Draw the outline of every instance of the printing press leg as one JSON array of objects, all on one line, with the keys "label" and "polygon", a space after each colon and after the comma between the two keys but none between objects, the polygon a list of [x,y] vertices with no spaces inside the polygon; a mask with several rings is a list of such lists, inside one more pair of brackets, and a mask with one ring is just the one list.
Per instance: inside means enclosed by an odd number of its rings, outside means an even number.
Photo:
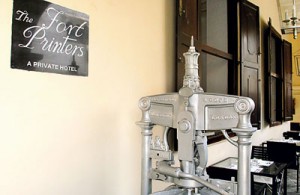
[{"label": "printing press leg", "polygon": [[142,162],[141,167],[142,167],[141,172],[142,176],[141,177],[141,195],[148,195],[152,193],[152,181],[150,178],[149,173],[152,165],[152,161],[150,157],[150,151],[152,132],[153,126],[151,123],[147,122],[138,122],[140,123],[136,123],[141,127],[142,131],[141,130],[142,138],[142,155],[141,153],[142,158]]}]

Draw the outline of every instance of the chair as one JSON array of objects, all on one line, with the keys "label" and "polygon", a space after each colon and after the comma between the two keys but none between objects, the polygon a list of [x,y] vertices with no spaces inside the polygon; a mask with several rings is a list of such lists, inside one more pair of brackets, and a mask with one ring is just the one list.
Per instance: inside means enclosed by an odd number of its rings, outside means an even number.
[{"label": "chair", "polygon": [[[261,146],[252,146],[251,157],[251,159],[255,158],[264,160],[268,160],[267,149],[267,147]],[[251,185],[252,191],[252,195],[266,195],[267,185],[263,183],[258,183],[254,181],[253,174],[251,174],[251,181],[252,179]]]},{"label": "chair", "polygon": [[277,162],[286,163],[287,165],[287,169],[292,169],[297,171],[297,191],[298,193],[299,181],[299,157],[297,154],[297,147],[295,143],[280,142],[276,142],[268,141],[267,144],[267,151],[269,160],[271,160]]},{"label": "chair", "polygon": [[299,131],[300,131],[300,123],[296,123],[292,122],[290,124],[290,130]]},{"label": "chair", "polygon": [[251,159],[255,158],[264,160],[268,160],[268,158],[267,147],[261,146],[252,146]]},{"label": "chair", "polygon": [[300,140],[300,132],[298,131],[285,131],[287,132],[283,132],[283,137],[286,139],[293,138],[295,140]]}]

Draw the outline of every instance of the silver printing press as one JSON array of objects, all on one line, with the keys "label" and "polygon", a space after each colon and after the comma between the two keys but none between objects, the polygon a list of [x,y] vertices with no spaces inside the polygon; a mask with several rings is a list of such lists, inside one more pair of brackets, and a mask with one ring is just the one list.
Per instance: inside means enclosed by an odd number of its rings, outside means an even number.
[{"label": "silver printing press", "polygon": [[[199,54],[195,49],[192,37],[190,49],[184,54],[185,60],[185,72],[183,86],[178,93],[173,93],[149,96],[141,98],[139,102],[139,107],[142,111],[142,118],[137,124],[142,128],[142,162],[141,195],[189,195],[224,194],[251,195],[250,178],[250,164],[251,136],[257,130],[251,126],[250,117],[255,106],[253,100],[247,97],[207,93],[206,94],[200,86],[200,82],[198,74],[198,60]],[[227,140],[238,148],[238,174],[237,183],[233,181],[221,181],[210,179],[206,172],[208,156],[207,147],[207,133],[217,130],[221,130]],[[177,128],[178,152],[178,157],[179,167],[174,166],[175,161],[174,156],[175,151],[170,150],[168,144],[167,135],[170,128]],[[152,192],[152,180],[158,180],[170,183],[170,187],[158,192]],[[163,126],[165,129],[162,138],[152,138],[154,125]],[[226,129],[231,129],[237,136],[237,141],[232,140],[227,134]],[[157,162],[154,167],[152,162]]]}]

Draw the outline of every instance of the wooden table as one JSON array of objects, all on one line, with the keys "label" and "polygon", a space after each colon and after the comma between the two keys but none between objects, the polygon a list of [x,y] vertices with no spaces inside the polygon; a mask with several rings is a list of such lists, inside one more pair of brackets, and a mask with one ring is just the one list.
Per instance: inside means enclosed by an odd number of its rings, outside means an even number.
[{"label": "wooden table", "polygon": [[[264,164],[263,162],[260,166],[259,163],[254,165],[253,161],[252,159],[251,166],[251,173],[254,179],[258,176],[261,176],[265,178],[269,178],[269,179],[268,183],[272,185],[272,194],[276,195],[277,193],[277,183],[275,179],[280,178],[283,183],[283,189],[284,195],[286,195],[287,191],[287,164],[283,163],[272,162],[268,161],[263,161],[268,163]],[[233,157],[229,157],[212,165],[207,168],[207,172],[210,177],[211,178],[227,180],[232,180],[233,176],[234,177],[236,182],[237,180],[237,165],[238,159]],[[256,181],[252,179],[251,183],[252,182]]]}]

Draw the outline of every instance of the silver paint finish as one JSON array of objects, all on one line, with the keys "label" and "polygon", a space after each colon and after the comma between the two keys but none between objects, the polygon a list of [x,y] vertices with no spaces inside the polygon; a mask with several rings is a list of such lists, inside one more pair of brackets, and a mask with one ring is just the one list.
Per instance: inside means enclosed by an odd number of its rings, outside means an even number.
[{"label": "silver paint finish", "polygon": [[[252,99],[245,97],[218,94],[204,93],[200,85],[198,73],[198,58],[199,54],[195,50],[192,39],[188,52],[184,53],[186,64],[183,86],[178,93],[173,93],[150,96],[141,98],[139,102],[139,106],[142,111],[142,116],[141,121],[137,123],[142,128],[142,167],[141,190],[141,195],[147,195],[152,193],[152,179],[160,180],[175,184],[174,189],[155,193],[153,194],[207,194],[213,194],[216,192],[220,194],[229,194],[250,195],[250,159],[251,137],[256,129],[251,126],[250,117],[255,105]],[[235,141],[228,138],[231,143],[238,146],[238,181],[237,190],[232,188],[222,189],[213,184],[206,172],[206,166],[208,157],[207,150],[207,131],[223,130],[226,129],[232,129],[236,134],[239,140]],[[181,167],[174,167],[174,151],[170,151],[166,139],[168,128],[173,128],[177,129],[178,150],[178,160]],[[154,125],[159,125],[166,128],[162,139],[158,138],[152,138],[152,129]],[[156,160],[156,167],[152,167],[152,160]],[[235,184],[232,180],[231,185]],[[181,187],[183,191],[179,190]]]}]

